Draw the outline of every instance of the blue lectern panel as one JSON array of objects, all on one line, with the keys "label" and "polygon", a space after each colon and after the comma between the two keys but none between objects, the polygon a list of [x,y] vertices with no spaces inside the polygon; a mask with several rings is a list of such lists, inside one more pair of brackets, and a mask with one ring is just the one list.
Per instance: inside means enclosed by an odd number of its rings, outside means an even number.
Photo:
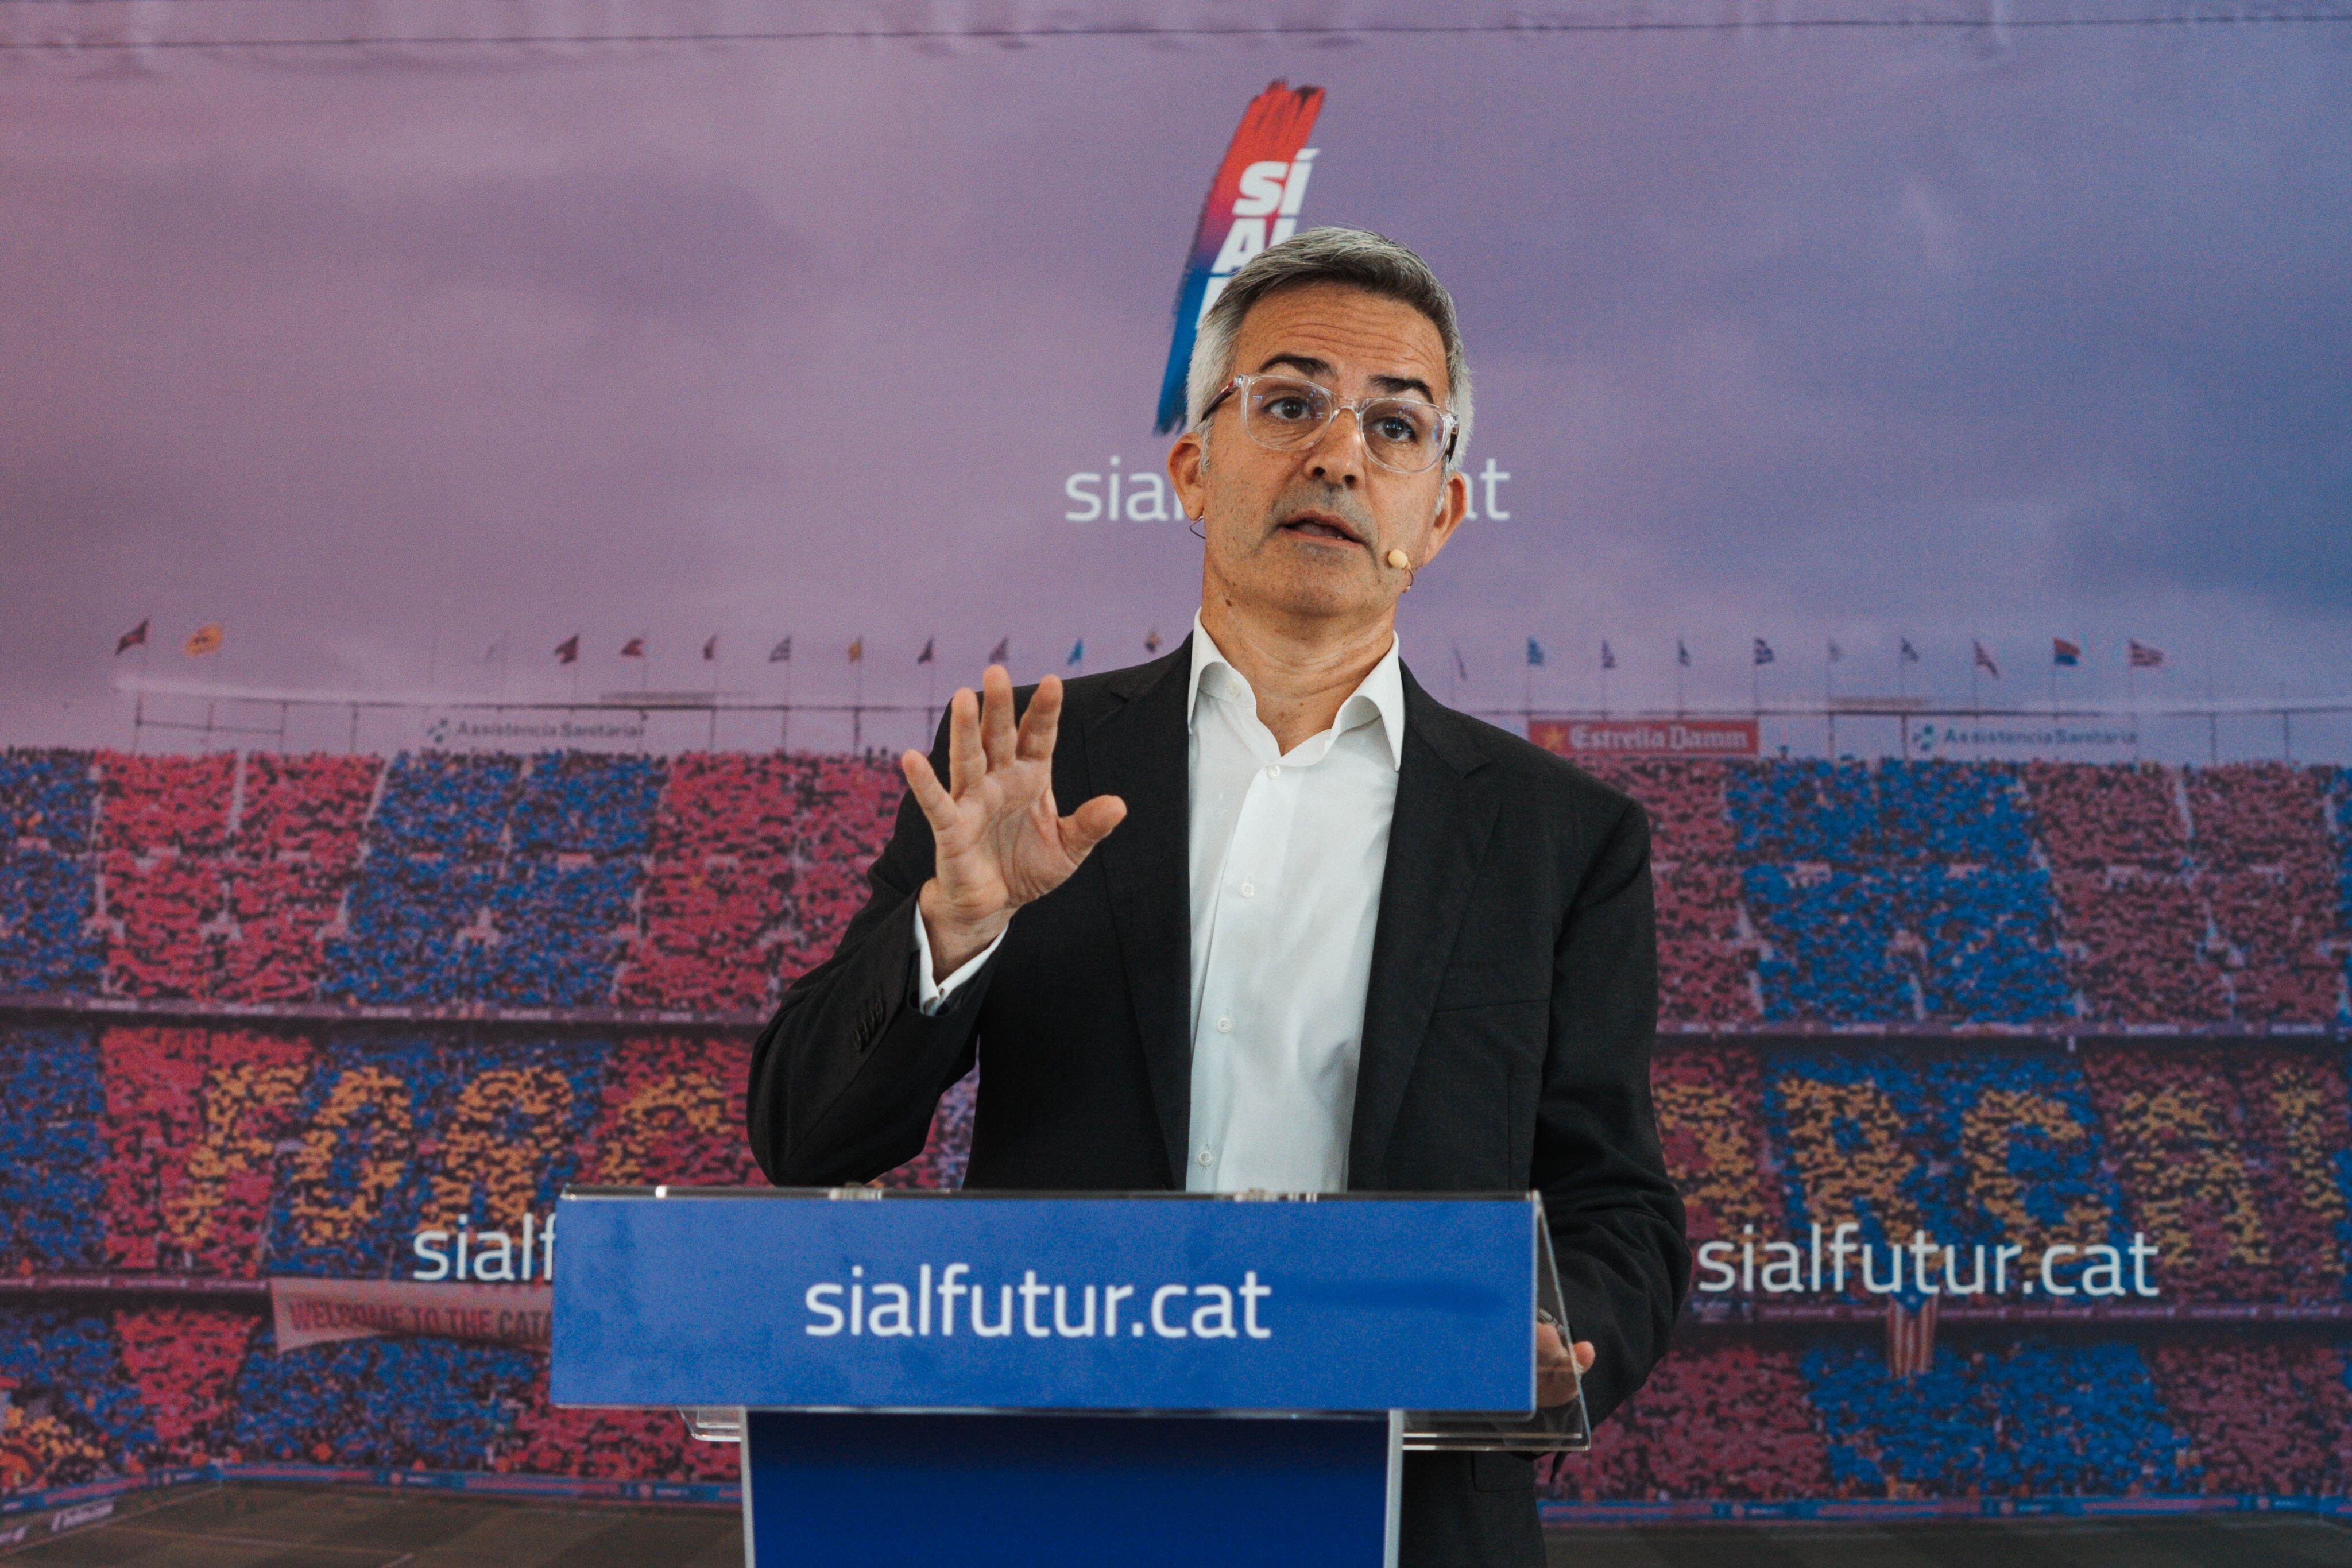
[{"label": "blue lectern panel", "polygon": [[718,1405],[778,1408],[1525,1410],[1533,1406],[1534,1207],[1528,1199],[1404,1199],[1306,1204],[1054,1197],[909,1201],[570,1196],[562,1200],[551,1380],[557,1404],[597,1406]]},{"label": "blue lectern panel", "polygon": [[1389,1557],[1389,1423],[1381,1417],[1243,1418],[752,1412],[748,1418],[743,1479],[750,1540],[759,1566],[807,1563],[834,1568],[888,1568],[937,1563],[961,1568],[1036,1568],[1048,1564],[1117,1564],[1123,1568],[1379,1568]]}]

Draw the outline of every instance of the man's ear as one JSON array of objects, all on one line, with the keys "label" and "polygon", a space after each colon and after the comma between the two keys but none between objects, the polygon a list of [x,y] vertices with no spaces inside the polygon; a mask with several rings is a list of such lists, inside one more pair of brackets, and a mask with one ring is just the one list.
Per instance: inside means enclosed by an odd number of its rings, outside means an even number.
[{"label": "man's ear", "polygon": [[1181,513],[1188,519],[1199,519],[1204,516],[1206,497],[1206,455],[1204,434],[1197,430],[1187,430],[1171,448],[1166,460],[1167,471]]},{"label": "man's ear", "polygon": [[1449,471],[1444,484],[1441,486],[1426,543],[1414,567],[1424,567],[1433,560],[1452,537],[1466,516],[1470,498],[1469,479],[1459,471]]}]

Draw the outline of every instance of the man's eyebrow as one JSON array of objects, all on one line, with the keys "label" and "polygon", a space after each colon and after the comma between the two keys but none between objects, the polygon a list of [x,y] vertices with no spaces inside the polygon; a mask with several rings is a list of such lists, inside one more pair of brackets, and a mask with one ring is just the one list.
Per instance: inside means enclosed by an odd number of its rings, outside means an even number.
[{"label": "man's eyebrow", "polygon": [[1396,393],[1410,392],[1417,392],[1423,400],[1433,403],[1437,401],[1428,384],[1418,378],[1386,375],[1375,375],[1370,379],[1375,388],[1384,392]]},{"label": "man's eyebrow", "polygon": [[[1277,365],[1287,366],[1310,378],[1330,378],[1337,368],[1330,363],[1304,352],[1284,351],[1270,356],[1259,365],[1259,374]],[[1370,378],[1375,390],[1387,394],[1415,392],[1423,400],[1433,403],[1437,401],[1431,387],[1423,381],[1416,377],[1376,374]]]},{"label": "man's eyebrow", "polygon": [[1311,378],[1330,376],[1336,368],[1329,362],[1302,352],[1282,351],[1270,356],[1258,367],[1260,374],[1277,365],[1286,365]]}]

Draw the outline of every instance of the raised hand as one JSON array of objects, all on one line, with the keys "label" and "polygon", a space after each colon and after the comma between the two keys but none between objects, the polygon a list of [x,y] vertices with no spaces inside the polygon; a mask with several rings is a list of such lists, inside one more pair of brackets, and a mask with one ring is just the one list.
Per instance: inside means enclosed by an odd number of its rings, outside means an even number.
[{"label": "raised hand", "polygon": [[1088,800],[1067,817],[1058,815],[1052,787],[1052,761],[1064,692],[1057,677],[1045,676],[1015,728],[1011,677],[1000,665],[984,672],[982,696],[961,687],[950,700],[949,732],[950,777],[943,786],[923,752],[908,750],[899,759],[914,798],[929,821],[935,841],[935,872],[918,895],[937,979],[943,979],[993,942],[1017,909],[1058,887],[1127,814],[1124,801],[1108,795]]}]

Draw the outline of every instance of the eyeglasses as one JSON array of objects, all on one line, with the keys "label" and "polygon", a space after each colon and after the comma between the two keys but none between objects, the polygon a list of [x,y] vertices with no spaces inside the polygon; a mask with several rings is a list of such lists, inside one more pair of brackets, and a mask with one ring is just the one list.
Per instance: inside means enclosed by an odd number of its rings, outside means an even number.
[{"label": "eyeglasses", "polygon": [[1244,373],[1233,377],[1202,411],[1202,424],[1237,390],[1243,429],[1256,444],[1272,451],[1300,451],[1314,445],[1341,411],[1353,411],[1370,458],[1384,467],[1404,474],[1424,473],[1448,455],[1457,423],[1454,416],[1423,400],[1395,396],[1377,396],[1342,404],[1328,389],[1304,379]]}]

